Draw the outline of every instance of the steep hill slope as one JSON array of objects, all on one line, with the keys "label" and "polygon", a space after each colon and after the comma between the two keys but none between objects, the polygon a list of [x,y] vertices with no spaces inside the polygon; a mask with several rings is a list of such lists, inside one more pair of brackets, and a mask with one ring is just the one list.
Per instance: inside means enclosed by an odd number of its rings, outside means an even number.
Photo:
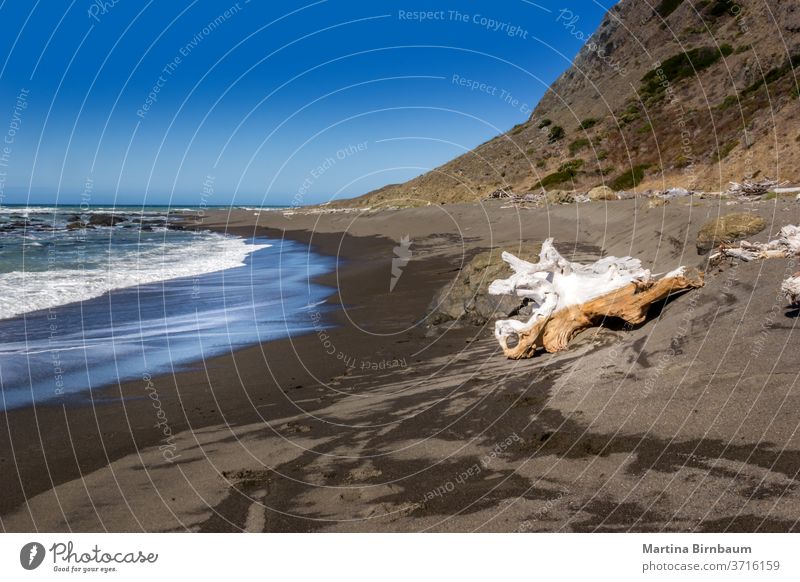
[{"label": "steep hill slope", "polygon": [[[794,1],[734,0],[622,0],[608,14],[569,68],[549,89],[528,121],[448,163],[406,183],[383,188],[349,202],[362,205],[440,203],[481,199],[498,188],[520,193],[546,190],[586,190],[601,183],[622,190],[679,186],[710,191],[725,190],[729,180],[767,176],[792,182],[800,179],[800,41],[800,3]],[[561,21],[569,33],[573,26],[567,15]]]}]

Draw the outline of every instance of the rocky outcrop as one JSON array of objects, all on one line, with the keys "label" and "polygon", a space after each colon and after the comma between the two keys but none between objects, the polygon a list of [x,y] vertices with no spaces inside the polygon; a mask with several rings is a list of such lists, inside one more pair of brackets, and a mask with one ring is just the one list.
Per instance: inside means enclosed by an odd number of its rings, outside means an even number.
[{"label": "rocky outcrop", "polygon": [[114,226],[119,223],[123,222],[127,219],[124,217],[111,214],[97,213],[99,214],[92,214],[89,219],[88,223],[93,226],[98,226],[109,227]]},{"label": "rocky outcrop", "polygon": [[[523,300],[518,297],[490,295],[487,290],[492,281],[498,278],[508,276],[511,272],[508,266],[502,259],[500,250],[494,249],[480,253],[472,258],[462,269],[454,282],[443,287],[434,298],[429,307],[430,316],[428,321],[432,326],[454,321],[474,325],[481,325],[500,317],[511,317],[525,312]],[[530,254],[535,257],[539,250],[535,247]]]}]

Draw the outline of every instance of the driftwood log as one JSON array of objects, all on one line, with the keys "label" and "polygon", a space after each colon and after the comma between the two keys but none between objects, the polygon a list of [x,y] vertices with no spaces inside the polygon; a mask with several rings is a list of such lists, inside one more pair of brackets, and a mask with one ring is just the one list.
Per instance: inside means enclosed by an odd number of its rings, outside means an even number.
[{"label": "driftwood log", "polygon": [[496,322],[495,335],[506,356],[512,359],[531,358],[540,347],[551,353],[566,349],[571,339],[581,330],[598,325],[607,317],[619,318],[631,324],[644,323],[649,306],[666,298],[672,293],[703,286],[703,273],[691,272],[682,267],[659,278],[652,276],[649,270],[643,269],[639,260],[629,257],[607,257],[588,265],[570,262],[555,249],[552,239],[547,239],[543,244],[538,263],[531,263],[504,252],[502,257],[515,272],[510,278],[493,281],[489,288],[490,295],[513,294],[533,301],[537,306],[529,321],[501,320]]},{"label": "driftwood log", "polygon": [[743,183],[731,182],[727,194],[737,196],[760,196],[766,194],[780,184],[777,180],[766,179],[758,182],[744,181]]},{"label": "driftwood log", "polygon": [[[800,226],[792,225],[787,225],[780,230],[778,238],[771,240],[766,243],[753,243],[746,241],[742,241],[736,246],[722,245],[718,251],[710,256],[710,260],[715,260],[725,257],[747,261],[796,257],[800,256]],[[792,305],[798,305],[800,301],[800,271],[784,281],[781,288],[783,293]]]},{"label": "driftwood log", "polygon": [[753,243],[746,241],[741,241],[737,246],[722,245],[716,253],[712,254],[708,259],[712,260],[727,257],[748,261],[777,258],[785,258],[800,255],[800,226],[788,225],[781,229],[778,238],[765,243]]}]

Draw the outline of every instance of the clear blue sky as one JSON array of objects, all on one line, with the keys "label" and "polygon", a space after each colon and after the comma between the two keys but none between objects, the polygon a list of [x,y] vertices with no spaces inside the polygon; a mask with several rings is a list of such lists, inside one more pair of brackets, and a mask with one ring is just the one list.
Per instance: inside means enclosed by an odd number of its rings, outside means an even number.
[{"label": "clear blue sky", "polygon": [[[83,196],[93,204],[265,204],[310,203],[358,195],[386,184],[404,181],[440,164],[527,119],[548,85],[566,68],[583,43],[571,31],[593,32],[612,2],[536,0],[363,2],[335,0],[311,2],[279,1],[73,0],[23,1],[4,1],[0,9],[0,106],[0,183],[4,203],[76,203]],[[568,8],[579,18],[569,30],[557,21],[560,9]],[[420,21],[415,11],[433,12]],[[468,81],[486,85],[471,90]]]}]

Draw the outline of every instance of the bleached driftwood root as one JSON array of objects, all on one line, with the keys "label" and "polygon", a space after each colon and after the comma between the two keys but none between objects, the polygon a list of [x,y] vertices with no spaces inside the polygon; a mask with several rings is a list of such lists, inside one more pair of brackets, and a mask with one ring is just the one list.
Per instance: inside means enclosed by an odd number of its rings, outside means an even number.
[{"label": "bleached driftwood root", "polygon": [[736,246],[722,245],[717,252],[711,255],[708,259],[713,260],[723,257],[729,257],[747,261],[778,258],[786,258],[792,256],[800,255],[800,226],[788,225],[781,229],[778,238],[765,243],[753,243],[746,241],[742,241]]},{"label": "bleached driftwood root", "polygon": [[517,359],[533,356],[537,348],[542,347],[549,352],[564,351],[570,341],[579,331],[598,324],[606,317],[615,317],[632,324],[638,324],[644,321],[650,305],[676,292],[703,286],[702,273],[689,273],[684,266],[659,278],[653,277],[648,269],[643,269],[639,260],[631,257],[607,257],[588,265],[568,261],[554,248],[552,238],[543,243],[538,263],[531,263],[504,252],[502,257],[516,273],[509,278],[492,282],[488,292],[495,295],[512,294],[532,300],[537,306],[529,321],[501,320],[496,322],[495,335],[507,357]]}]

